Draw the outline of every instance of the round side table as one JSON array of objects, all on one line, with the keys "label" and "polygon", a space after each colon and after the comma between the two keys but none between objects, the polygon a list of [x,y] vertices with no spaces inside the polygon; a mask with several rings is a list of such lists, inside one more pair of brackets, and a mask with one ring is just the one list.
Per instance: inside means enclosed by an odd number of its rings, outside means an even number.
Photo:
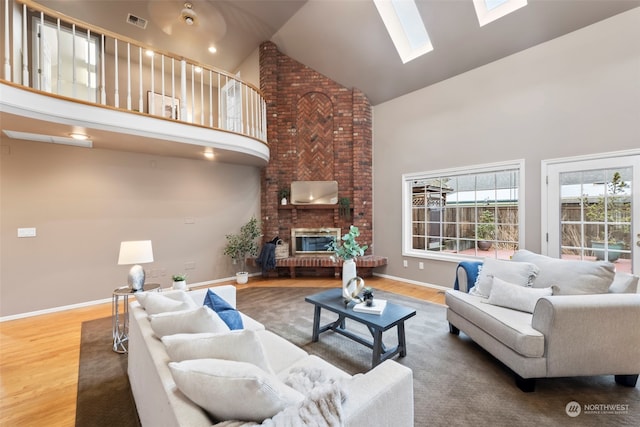
[{"label": "round side table", "polygon": [[[128,297],[137,293],[142,292],[155,291],[160,292],[160,284],[150,283],[144,285],[142,291],[135,292],[127,286],[120,287],[114,290],[112,294],[112,316],[113,352],[122,353],[128,353],[128,336],[129,322]],[[122,311],[120,308],[120,299],[122,299],[123,305]]]}]

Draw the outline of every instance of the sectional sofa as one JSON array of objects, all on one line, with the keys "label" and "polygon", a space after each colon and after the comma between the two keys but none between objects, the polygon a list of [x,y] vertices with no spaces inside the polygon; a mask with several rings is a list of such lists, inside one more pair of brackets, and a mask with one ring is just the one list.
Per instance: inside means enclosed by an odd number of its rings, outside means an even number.
[{"label": "sectional sofa", "polygon": [[[210,288],[217,298],[213,309],[202,305],[210,295],[209,289],[139,294],[130,305],[128,376],[142,426],[162,427],[228,425],[339,425],[368,427],[373,423],[377,425],[413,426],[413,377],[410,369],[389,359],[368,372],[352,376],[267,330],[259,322],[235,310],[236,290],[233,285]],[[227,314],[232,318],[230,323],[241,321],[241,329],[230,330]],[[222,303],[224,310],[216,311],[218,302]]]},{"label": "sectional sofa", "polygon": [[462,331],[516,373],[516,383],[524,391],[534,391],[536,378],[575,376],[614,375],[617,383],[635,387],[640,371],[640,296],[637,292],[638,276],[615,272],[614,264],[602,261],[584,261],[555,259],[520,249],[510,260],[486,259],[482,262],[466,262],[459,265],[454,289],[446,291],[447,317],[452,335]]}]

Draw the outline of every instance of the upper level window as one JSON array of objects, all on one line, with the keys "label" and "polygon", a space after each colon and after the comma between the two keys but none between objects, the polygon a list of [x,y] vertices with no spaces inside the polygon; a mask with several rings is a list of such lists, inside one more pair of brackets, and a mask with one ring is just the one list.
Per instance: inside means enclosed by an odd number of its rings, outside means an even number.
[{"label": "upper level window", "polygon": [[473,0],[474,5],[480,26],[483,26],[507,15],[527,5],[527,0]]},{"label": "upper level window", "polygon": [[507,259],[520,247],[523,223],[523,193],[521,182],[524,167],[523,160],[513,162],[479,166],[462,169],[454,169],[403,175],[403,255],[440,258],[454,258],[474,256]]},{"label": "upper level window", "polygon": [[399,54],[403,63],[406,63],[434,49],[415,2],[412,0],[374,0],[377,9],[393,42],[395,47]]}]

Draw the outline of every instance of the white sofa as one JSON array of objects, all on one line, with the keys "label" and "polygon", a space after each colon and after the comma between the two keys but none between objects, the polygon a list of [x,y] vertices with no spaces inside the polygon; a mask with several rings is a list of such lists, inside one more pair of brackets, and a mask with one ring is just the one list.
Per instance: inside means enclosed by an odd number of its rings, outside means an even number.
[{"label": "white sofa", "polygon": [[[393,361],[385,361],[367,373],[352,376],[321,359],[306,352],[281,337],[266,330],[262,324],[241,313],[244,327],[255,331],[262,345],[266,360],[279,380],[283,380],[295,368],[306,367],[319,369],[327,377],[341,382],[346,398],[342,404],[344,425],[368,427],[374,419],[377,425],[413,426],[413,383],[411,370]],[[159,427],[166,426],[208,426],[228,420],[214,419],[204,410],[189,399],[177,387],[169,367],[170,358],[164,343],[155,336],[148,314],[137,300],[130,303],[128,375],[140,420],[143,426]],[[210,288],[234,307],[236,303],[236,288],[227,285]],[[191,291],[187,293],[197,305],[202,305],[207,289]],[[252,397],[246,395],[247,403]]]},{"label": "white sofa", "polygon": [[[522,250],[513,255],[511,262],[486,259],[483,263],[467,263],[458,267],[456,289],[446,291],[447,317],[452,335],[463,332],[513,371],[516,375],[516,383],[524,391],[534,391],[536,378],[576,376],[614,375],[617,383],[635,387],[640,369],[640,296],[637,292],[638,276],[622,273],[615,273],[613,264],[607,262],[571,261],[555,259]],[[472,278],[478,265],[488,266],[491,271],[483,273],[482,267],[476,279]],[[475,289],[484,284],[491,283],[494,287],[483,291]],[[525,268],[518,273],[507,270],[515,266]],[[540,296],[546,290],[553,295]]]}]

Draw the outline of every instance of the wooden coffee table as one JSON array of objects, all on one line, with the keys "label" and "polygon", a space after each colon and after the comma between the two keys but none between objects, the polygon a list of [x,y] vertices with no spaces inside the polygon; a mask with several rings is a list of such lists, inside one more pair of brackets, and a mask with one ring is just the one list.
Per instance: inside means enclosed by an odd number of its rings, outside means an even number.
[{"label": "wooden coffee table", "polygon": [[[312,341],[317,342],[321,333],[331,330],[370,348],[373,350],[372,367],[397,354],[401,357],[406,356],[406,343],[404,321],[416,315],[416,311],[412,309],[388,302],[381,315],[356,312],[353,309],[353,301],[345,306],[341,288],[335,288],[306,297],[305,301],[314,305],[314,319]],[[373,341],[367,339],[346,330],[346,319],[350,319],[366,326],[373,337]],[[397,326],[398,344],[395,348],[386,349],[382,339],[383,332]],[[323,308],[337,314],[337,320],[328,324],[320,326],[321,309]]]}]

